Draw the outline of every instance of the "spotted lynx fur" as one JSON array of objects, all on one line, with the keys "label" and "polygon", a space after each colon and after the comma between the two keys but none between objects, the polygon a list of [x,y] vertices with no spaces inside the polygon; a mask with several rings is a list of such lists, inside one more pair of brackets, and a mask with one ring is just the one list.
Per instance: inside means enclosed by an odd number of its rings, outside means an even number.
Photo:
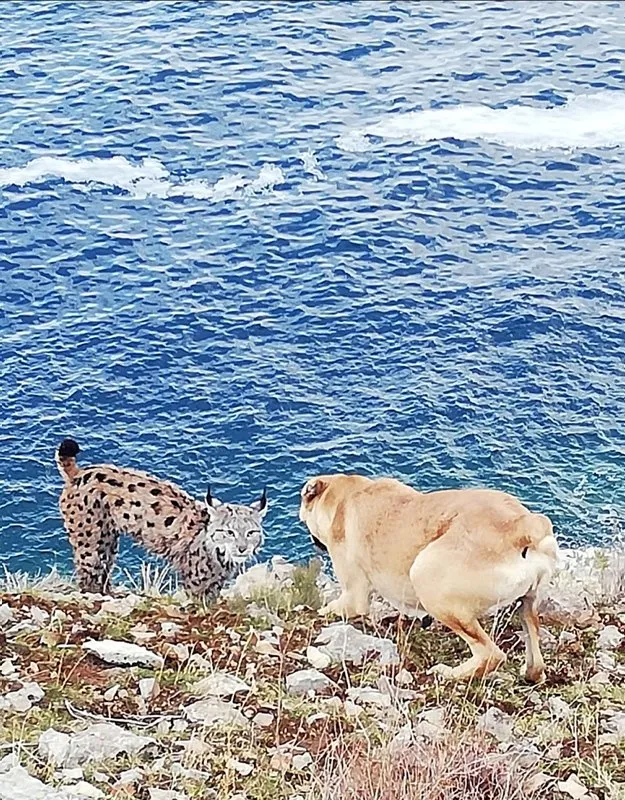
[{"label": "spotted lynx fur", "polygon": [[209,488],[205,503],[201,503],[173,484],[143,473],[106,465],[79,468],[75,460],[80,448],[72,439],[65,439],[56,453],[56,461],[65,484],[60,497],[60,508],[74,554],[75,569],[81,591],[105,593],[110,589],[111,574],[117,553],[120,534],[126,533],[150,552],[167,560],[178,573],[185,589],[195,596],[214,597],[222,587],[259,548],[263,541],[262,521],[267,509],[266,490],[259,501],[248,506],[222,503],[211,497]]}]

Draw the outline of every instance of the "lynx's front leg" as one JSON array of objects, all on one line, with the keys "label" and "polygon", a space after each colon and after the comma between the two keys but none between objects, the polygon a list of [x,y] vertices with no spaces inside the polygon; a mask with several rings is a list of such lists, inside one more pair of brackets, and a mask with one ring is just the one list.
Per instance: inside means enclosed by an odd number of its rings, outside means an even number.
[{"label": "lynx's front leg", "polygon": [[342,589],[340,596],[319,610],[319,614],[324,616],[333,614],[347,618],[358,616],[366,616],[369,610],[371,589],[371,585],[366,575],[354,565],[348,565],[340,556],[336,557],[331,553],[334,569]]}]

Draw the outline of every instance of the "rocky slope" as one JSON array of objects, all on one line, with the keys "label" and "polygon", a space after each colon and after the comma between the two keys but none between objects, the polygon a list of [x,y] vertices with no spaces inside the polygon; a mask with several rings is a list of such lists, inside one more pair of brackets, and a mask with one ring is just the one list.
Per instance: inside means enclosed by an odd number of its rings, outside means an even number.
[{"label": "rocky slope", "polygon": [[548,668],[548,682],[539,688],[524,685],[518,677],[523,656],[518,621],[509,612],[492,622],[509,661],[496,677],[468,685],[449,685],[428,674],[428,668],[438,661],[456,663],[466,656],[462,642],[436,623],[426,630],[377,603],[375,619],[349,624],[322,620],[315,611],[336,589],[316,562],[300,568],[279,559],[245,573],[217,604],[204,608],[179,595],[145,596],[120,589],[114,597],[82,596],[69,585],[26,587],[9,582],[0,596],[0,800],[68,800],[72,798],[129,798],[175,800],[185,798],[371,800],[449,800],[553,797],[610,800],[625,796],[625,603],[620,560],[596,552],[568,559],[545,605],[543,640]]}]

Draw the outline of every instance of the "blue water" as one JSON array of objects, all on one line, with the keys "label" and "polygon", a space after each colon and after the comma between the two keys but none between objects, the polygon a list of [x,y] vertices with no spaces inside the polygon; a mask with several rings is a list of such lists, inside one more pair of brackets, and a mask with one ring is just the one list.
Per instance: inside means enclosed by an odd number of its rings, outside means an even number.
[{"label": "blue water", "polygon": [[211,3],[4,3],[0,41],[0,561],[12,569],[68,568],[71,557],[56,506],[61,483],[53,463],[53,449],[65,434],[81,442],[84,462],[116,462],[173,479],[200,497],[209,479],[221,499],[249,501],[267,484],[270,494],[266,552],[305,557],[312,549],[297,519],[299,487],[314,472],[345,470],[394,475],[422,488],[484,484],[513,491],[532,507],[552,514],[564,542],[610,541],[625,514],[625,4],[605,2],[375,2]]}]

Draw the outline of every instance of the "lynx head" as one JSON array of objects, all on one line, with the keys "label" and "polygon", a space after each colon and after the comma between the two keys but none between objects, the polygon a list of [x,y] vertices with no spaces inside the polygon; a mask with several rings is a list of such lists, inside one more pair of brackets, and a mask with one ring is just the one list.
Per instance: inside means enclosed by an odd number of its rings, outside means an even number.
[{"label": "lynx head", "polygon": [[224,503],[212,497],[209,485],[206,496],[206,506],[209,513],[206,531],[207,537],[217,548],[224,552],[225,560],[235,564],[242,565],[254,556],[263,544],[264,538],[262,527],[262,520],[266,513],[268,505],[265,488],[260,499],[248,505]]}]

